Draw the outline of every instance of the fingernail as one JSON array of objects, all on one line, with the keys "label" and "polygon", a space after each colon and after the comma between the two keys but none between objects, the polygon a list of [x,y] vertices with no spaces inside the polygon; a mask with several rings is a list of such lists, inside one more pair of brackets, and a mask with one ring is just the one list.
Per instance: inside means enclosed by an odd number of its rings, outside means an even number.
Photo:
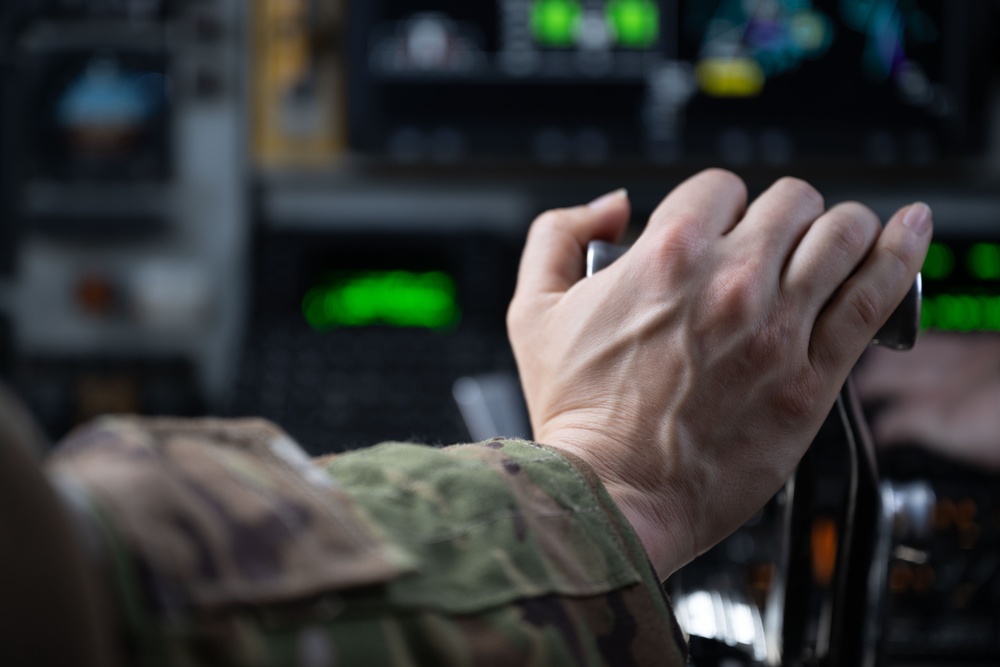
[{"label": "fingernail", "polygon": [[932,213],[928,205],[922,202],[918,202],[911,205],[904,217],[903,224],[911,229],[919,235],[924,234],[930,230],[931,226]]},{"label": "fingernail", "polygon": [[628,191],[624,188],[620,188],[620,189],[613,191],[598,198],[588,204],[589,208],[600,211],[618,203],[619,200],[628,198]]}]

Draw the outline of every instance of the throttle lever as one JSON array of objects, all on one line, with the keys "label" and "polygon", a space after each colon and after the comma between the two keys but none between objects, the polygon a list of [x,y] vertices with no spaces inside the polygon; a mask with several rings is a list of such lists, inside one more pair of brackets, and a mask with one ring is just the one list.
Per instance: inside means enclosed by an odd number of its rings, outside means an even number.
[{"label": "throttle lever", "polygon": [[[876,547],[880,540],[881,495],[874,446],[850,376],[823,426],[781,495],[784,499],[784,537],[780,549],[776,579],[770,591],[764,625],[768,665],[806,665],[822,667],[873,667],[879,664],[879,630],[886,592],[877,574]],[[808,536],[811,510],[820,478],[816,463],[821,450],[841,453],[847,462],[848,478],[845,485],[831,614],[820,622],[824,627],[810,631],[805,622],[809,612],[809,587],[811,564]],[[919,273],[906,296],[873,338],[872,344],[899,350],[911,350],[919,333],[922,285]],[[593,240],[588,246],[586,274],[589,278],[627,253],[628,247]]]}]

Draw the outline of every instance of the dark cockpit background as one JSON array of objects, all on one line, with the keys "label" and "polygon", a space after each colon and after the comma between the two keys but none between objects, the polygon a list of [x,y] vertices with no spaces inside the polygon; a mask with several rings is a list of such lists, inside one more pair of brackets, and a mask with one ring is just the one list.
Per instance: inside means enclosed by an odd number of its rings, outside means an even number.
[{"label": "dark cockpit background", "polygon": [[[628,187],[635,207],[633,235],[665,192],[702,166],[726,166],[743,176],[754,194],[787,173],[810,180],[832,202],[858,198],[883,215],[920,199],[934,209],[937,234],[925,270],[924,330],[976,342],[979,362],[929,372],[931,385],[958,385],[971,368],[1000,368],[1000,276],[1000,2],[981,0],[3,0],[0,23],[0,374],[27,402],[54,441],[77,423],[104,413],[260,415],[280,423],[312,453],[337,451],[389,439],[448,444],[488,434],[527,435],[503,324],[523,237],[533,216],[547,208],[582,203],[616,187]],[[885,475],[929,482],[935,491],[929,537],[894,553],[888,581],[894,597],[886,650],[897,659],[996,664],[1000,642],[1000,480],[976,461],[906,445],[882,452]],[[749,533],[727,545],[726,558],[745,566],[750,590],[767,590],[768,572],[753,565],[768,542]],[[869,405],[875,421],[894,399],[884,390]],[[949,434],[976,417],[952,412]],[[985,427],[987,445],[1000,450],[1000,431]],[[975,403],[969,392],[955,392],[940,400]],[[820,550],[826,529],[814,525]]]}]

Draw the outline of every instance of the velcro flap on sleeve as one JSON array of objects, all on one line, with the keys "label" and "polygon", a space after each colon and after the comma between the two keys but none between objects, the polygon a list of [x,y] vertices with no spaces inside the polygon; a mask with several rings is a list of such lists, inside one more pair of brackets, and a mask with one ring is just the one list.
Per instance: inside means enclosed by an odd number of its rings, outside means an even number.
[{"label": "velcro flap on sleeve", "polygon": [[50,458],[48,473],[83,490],[100,521],[113,536],[116,551],[124,553],[156,607],[171,609],[289,601],[353,587],[382,583],[412,569],[412,561],[369,526],[346,493],[281,430],[263,420],[196,420],[105,418],[73,433]]}]

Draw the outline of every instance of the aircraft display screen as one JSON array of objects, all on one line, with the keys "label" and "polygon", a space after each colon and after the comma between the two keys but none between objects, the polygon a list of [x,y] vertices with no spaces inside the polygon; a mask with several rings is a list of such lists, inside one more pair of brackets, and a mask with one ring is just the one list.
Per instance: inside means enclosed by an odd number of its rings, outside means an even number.
[{"label": "aircraft display screen", "polygon": [[526,157],[539,162],[598,164],[625,158],[669,162],[692,157],[724,157],[734,162],[783,164],[798,160],[838,157],[880,164],[901,163],[924,164],[969,149],[970,79],[975,71],[967,28],[975,16],[974,3],[948,3],[938,0],[495,0],[490,2],[375,0],[357,5],[351,13],[351,128],[355,148],[399,161],[455,162],[470,157]]},{"label": "aircraft display screen", "polygon": [[155,55],[97,50],[93,52],[62,54],[50,57],[37,77],[36,110],[33,135],[36,169],[44,176],[66,179],[161,179],[169,171],[169,82],[165,59]]}]

